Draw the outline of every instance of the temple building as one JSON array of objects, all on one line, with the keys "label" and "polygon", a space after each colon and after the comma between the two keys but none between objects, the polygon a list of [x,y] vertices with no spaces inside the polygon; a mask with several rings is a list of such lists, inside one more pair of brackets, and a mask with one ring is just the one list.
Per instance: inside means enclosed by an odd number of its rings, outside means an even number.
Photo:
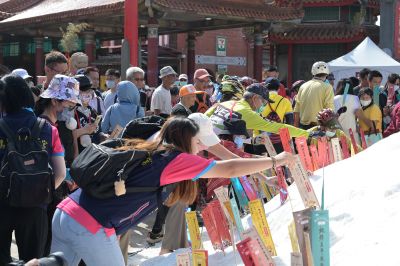
[{"label": "temple building", "polygon": [[[185,63],[185,70],[189,76],[193,76],[196,60],[195,50],[196,38],[206,31],[223,29],[242,28],[252,28],[252,40],[253,44],[251,53],[253,68],[251,75],[261,80],[263,53],[263,35],[272,21],[298,21],[303,15],[303,10],[272,1],[256,0],[251,1],[243,0],[200,1],[184,0],[96,0],[90,1],[74,0],[0,0],[0,42],[2,46],[0,57],[0,62],[11,67],[29,66],[27,70],[37,75],[43,75],[44,54],[53,49],[60,50],[61,28],[65,29],[69,22],[76,23],[85,22],[91,26],[80,34],[80,42],[79,49],[88,54],[91,63],[100,65],[118,61],[118,52],[120,40],[124,38],[124,19],[137,19],[139,43],[138,47],[140,63],[147,71],[147,83],[154,87],[158,82],[157,78],[160,65],[170,63],[173,58],[184,59]],[[181,33],[186,34],[186,47],[185,51],[179,51],[175,41]],[[169,36],[168,46],[163,46],[160,36]],[[224,62],[223,55],[219,56],[215,55],[211,62]],[[130,12],[132,6],[128,3],[137,2],[136,12]]]},{"label": "temple building", "polygon": [[265,37],[270,56],[270,64],[278,65],[281,74],[281,78],[286,81],[289,86],[295,81],[301,79],[307,79],[311,78],[310,70],[312,65],[316,60],[321,61],[329,61],[341,56],[352,50],[356,46],[367,36],[379,44],[379,27],[375,25],[380,9],[378,0],[354,1],[356,0],[295,0],[290,2],[302,2],[302,7],[304,11],[304,15],[299,24],[280,23],[273,25]]}]

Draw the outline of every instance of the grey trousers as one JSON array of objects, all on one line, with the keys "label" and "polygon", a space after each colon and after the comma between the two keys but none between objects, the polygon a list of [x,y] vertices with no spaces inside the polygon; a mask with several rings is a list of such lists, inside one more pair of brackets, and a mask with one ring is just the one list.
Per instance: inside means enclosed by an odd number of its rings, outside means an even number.
[{"label": "grey trousers", "polygon": [[185,213],[187,206],[185,203],[178,202],[170,208],[166,218],[163,241],[162,242],[162,249],[175,250],[180,248],[184,248],[188,247],[187,235],[186,226]]}]

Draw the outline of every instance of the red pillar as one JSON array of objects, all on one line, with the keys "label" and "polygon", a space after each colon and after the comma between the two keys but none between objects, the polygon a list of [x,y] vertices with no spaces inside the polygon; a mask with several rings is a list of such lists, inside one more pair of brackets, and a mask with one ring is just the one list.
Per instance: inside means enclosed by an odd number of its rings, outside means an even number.
[{"label": "red pillar", "polygon": [[257,81],[261,82],[262,81],[263,61],[263,43],[262,34],[260,33],[256,33],[254,36],[254,77]]},{"label": "red pillar", "polygon": [[195,82],[193,80],[195,69],[195,44],[196,36],[194,32],[189,32],[187,42],[188,42],[187,61],[187,73],[189,80],[190,84],[191,83]]},{"label": "red pillar", "polygon": [[158,49],[159,38],[158,33],[158,25],[156,21],[149,21],[148,27],[147,42],[148,40],[147,51],[147,82],[150,87],[156,87],[158,84]]},{"label": "red pillar", "polygon": [[95,33],[96,32],[84,32],[85,50],[85,52],[88,57],[89,66],[93,61],[94,61],[96,57],[95,52],[96,54]]},{"label": "red pillar", "polygon": [[138,0],[125,0],[124,9],[124,39],[128,41],[130,50],[130,63],[133,67],[138,65],[138,25]]},{"label": "red pillar", "polygon": [[269,60],[269,64],[272,65],[276,65],[274,64],[275,58],[274,58],[275,56],[275,46],[272,44],[270,44],[269,47],[269,54],[270,52]]},{"label": "red pillar", "polygon": [[287,87],[290,88],[291,88],[293,80],[292,74],[293,66],[293,44],[289,44],[288,47],[288,66],[287,73],[288,71],[287,78]]},{"label": "red pillar", "polygon": [[40,76],[44,75],[44,60],[43,41],[43,37],[36,37],[35,39],[34,37],[35,49],[35,72],[36,76]]}]

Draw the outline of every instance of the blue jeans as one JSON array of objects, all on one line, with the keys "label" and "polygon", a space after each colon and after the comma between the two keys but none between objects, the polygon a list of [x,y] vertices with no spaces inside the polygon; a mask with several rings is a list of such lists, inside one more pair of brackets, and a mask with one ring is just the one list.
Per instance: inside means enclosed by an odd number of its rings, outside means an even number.
[{"label": "blue jeans", "polygon": [[51,253],[58,251],[63,252],[67,261],[69,266],[77,266],[82,258],[87,266],[108,266],[110,265],[121,266],[125,265],[122,253],[120,249],[118,240],[115,234],[107,237],[103,229],[101,229],[95,234],[93,234],[67,214],[58,208],[54,215],[52,223],[52,235]]}]

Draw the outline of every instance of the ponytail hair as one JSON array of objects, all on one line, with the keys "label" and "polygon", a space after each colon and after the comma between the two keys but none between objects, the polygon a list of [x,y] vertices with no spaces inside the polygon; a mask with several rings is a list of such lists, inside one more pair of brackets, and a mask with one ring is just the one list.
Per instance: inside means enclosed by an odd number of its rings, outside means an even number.
[{"label": "ponytail hair", "polygon": [[[150,142],[138,139],[127,140],[124,146],[119,149],[123,150],[132,149],[144,150],[152,152],[159,150],[177,150],[186,153],[192,153],[192,138],[198,133],[199,129],[198,125],[192,120],[182,117],[172,117],[165,122],[160,132],[160,137],[154,141]],[[190,180],[179,181],[176,187],[170,195],[165,203],[167,206],[171,206],[180,201],[186,204],[190,204],[194,202],[197,197],[198,187],[198,182]]]}]

